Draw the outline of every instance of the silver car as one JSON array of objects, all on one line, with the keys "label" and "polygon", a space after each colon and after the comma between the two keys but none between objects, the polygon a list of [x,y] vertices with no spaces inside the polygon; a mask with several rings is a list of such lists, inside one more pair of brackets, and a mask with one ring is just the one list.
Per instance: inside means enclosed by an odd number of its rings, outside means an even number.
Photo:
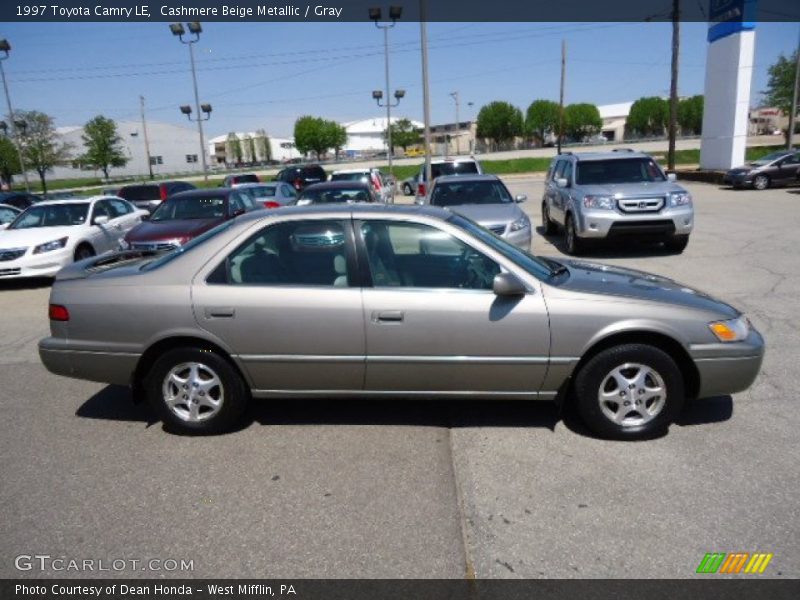
[{"label": "silver car", "polygon": [[476,398],[544,400],[574,403],[588,426],[602,436],[629,439],[651,436],[665,429],[688,399],[738,392],[753,384],[764,354],[763,339],[739,310],[671,280],[641,272],[589,263],[533,257],[462,216],[439,208],[374,205],[340,205],[255,211],[226,222],[166,255],[150,256],[130,252],[84,261],[61,270],[52,288],[49,307],[51,335],[39,343],[40,358],[51,372],[69,377],[133,386],[135,393],[144,393],[170,429],[194,432],[220,432],[235,426],[249,400],[275,397]]},{"label": "silver car", "polygon": [[441,176],[434,180],[430,193],[424,198],[418,198],[417,203],[447,208],[471,219],[494,233],[503,237],[512,243],[526,250],[530,249],[532,231],[530,219],[517,205],[528,198],[524,194],[513,197],[501,180],[496,175],[454,175]]}]

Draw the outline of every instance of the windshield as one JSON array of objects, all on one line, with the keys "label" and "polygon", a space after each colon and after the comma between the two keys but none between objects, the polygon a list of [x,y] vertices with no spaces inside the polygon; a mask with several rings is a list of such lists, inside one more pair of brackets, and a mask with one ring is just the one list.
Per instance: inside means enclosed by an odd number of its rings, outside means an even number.
[{"label": "windshield", "polygon": [[369,175],[364,172],[358,172],[356,173],[334,173],[331,177],[331,181],[362,181],[367,182],[369,179]]},{"label": "windshield", "polygon": [[456,162],[436,163],[431,165],[431,171],[432,179],[443,175],[452,175],[475,174],[479,173],[478,168],[476,163],[472,161],[466,162]]},{"label": "windshield", "polygon": [[333,203],[356,202],[369,202],[371,199],[367,188],[362,185],[357,186],[315,189],[306,189],[298,199],[298,203],[303,200],[313,203]]},{"label": "windshield", "polygon": [[192,239],[184,245],[180,246],[169,252],[160,256],[156,259],[145,263],[141,268],[142,271],[148,271],[156,269],[164,265],[178,257],[202,245],[207,241],[223,232],[233,225],[235,221],[231,220],[224,222],[196,237]]},{"label": "windshield", "polygon": [[577,162],[576,181],[578,185],[595,185],[610,184],[656,182],[667,180],[655,162],[649,158],[632,158],[630,159],[616,159],[581,161]]},{"label": "windshield", "polygon": [[499,181],[468,181],[463,183],[457,182],[437,183],[434,188],[430,203],[435,206],[444,207],[471,204],[506,204],[514,202],[505,186]]},{"label": "windshield", "polygon": [[225,198],[220,196],[192,196],[190,197],[173,197],[162,203],[152,214],[150,221],[162,221],[188,219],[212,219],[225,217]]},{"label": "windshield", "polygon": [[787,155],[785,151],[781,152],[774,152],[766,155],[758,159],[750,162],[751,164],[758,165],[766,165]]},{"label": "windshield", "polygon": [[71,203],[67,204],[33,205],[24,212],[10,225],[8,229],[23,229],[43,227],[75,226],[86,224],[89,208],[89,203]]},{"label": "windshield", "polygon": [[554,271],[545,261],[526,252],[502,238],[493,234],[473,221],[461,215],[455,214],[447,220],[467,231],[534,276],[540,279],[548,279],[554,275]]},{"label": "windshield", "polygon": [[276,186],[272,185],[263,185],[259,186],[249,186],[243,189],[254,197],[258,198],[269,197],[274,197],[276,193]]}]

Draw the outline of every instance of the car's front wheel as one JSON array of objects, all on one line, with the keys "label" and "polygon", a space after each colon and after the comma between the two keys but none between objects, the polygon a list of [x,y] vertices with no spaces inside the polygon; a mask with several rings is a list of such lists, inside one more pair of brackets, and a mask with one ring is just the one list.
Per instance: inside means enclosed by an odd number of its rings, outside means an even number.
[{"label": "car's front wheel", "polygon": [[403,191],[406,196],[411,196],[415,193],[414,192],[410,184],[408,183],[404,183],[403,186]]},{"label": "car's front wheel", "polygon": [[231,429],[238,421],[246,407],[249,396],[247,388],[239,373],[227,360],[211,350],[185,347],[167,351],[155,362],[145,382],[148,399],[165,424],[175,431],[189,433],[220,433]]},{"label": "car's front wheel", "polygon": [[556,231],[556,226],[550,218],[548,205],[546,201],[542,201],[541,211],[543,234],[546,236],[553,235]]},{"label": "car's front wheel", "polygon": [[666,241],[665,244],[666,247],[669,251],[677,253],[682,253],[686,248],[688,244],[689,240],[689,235],[676,235]]},{"label": "car's front wheel", "polygon": [[754,177],[753,181],[753,185],[754,189],[759,190],[764,190],[768,188],[770,184],[770,180],[767,175],[759,174]]},{"label": "car's front wheel", "polygon": [[576,375],[574,389],[578,412],[586,425],[594,432],[604,437],[616,439],[637,439],[650,437],[664,431],[677,415],[684,401],[684,382],[679,368],[671,356],[659,348],[644,344],[624,344],[603,350],[588,361]]},{"label": "car's front wheel", "polygon": [[584,243],[577,234],[574,218],[571,214],[567,214],[564,230],[564,243],[566,252],[571,255],[580,255],[584,249]]}]

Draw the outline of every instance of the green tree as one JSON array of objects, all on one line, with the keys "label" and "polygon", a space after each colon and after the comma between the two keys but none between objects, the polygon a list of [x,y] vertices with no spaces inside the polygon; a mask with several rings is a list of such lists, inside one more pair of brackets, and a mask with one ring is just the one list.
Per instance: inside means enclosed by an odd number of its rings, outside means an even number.
[{"label": "green tree", "polygon": [[233,159],[233,163],[237,165],[242,163],[243,159],[243,150],[241,141],[235,132],[229,132],[229,133],[226,139],[226,146],[225,150],[226,156],[226,161],[231,159]]},{"label": "green tree", "polygon": [[[765,105],[778,108],[786,115],[790,114],[792,108],[793,92],[795,81],[795,76],[797,52],[788,57],[781,54],[775,63],[768,68],[768,76],[767,89],[762,93]],[[788,128],[785,128],[784,133],[788,144],[789,137]]]},{"label": "green tree", "polygon": [[511,104],[503,101],[494,101],[482,107],[477,117],[477,137],[493,140],[496,148],[523,134],[523,117],[521,111]]},{"label": "green tree", "polygon": [[92,119],[83,126],[82,140],[85,147],[85,153],[78,158],[82,163],[92,168],[102,170],[106,180],[109,176],[109,168],[116,167],[123,167],[130,161],[126,155],[122,140],[117,131],[116,122],[100,115]]},{"label": "green tree", "polygon": [[243,146],[244,162],[249,163],[254,162],[256,159],[255,144],[254,139],[250,134],[244,136],[243,142]]},{"label": "green tree", "polygon": [[327,137],[327,144],[334,149],[336,158],[338,160],[340,151],[347,144],[347,133],[345,128],[334,121],[325,121],[325,133]]},{"label": "green tree", "polygon": [[[391,124],[392,145],[395,147],[400,146],[406,153],[409,146],[420,143],[422,138],[420,132],[408,118],[402,118]],[[384,139],[388,138],[388,128],[384,132]],[[393,153],[394,148],[390,149]]]},{"label": "green tree", "polygon": [[684,134],[698,135],[702,133],[702,125],[704,105],[704,99],[703,95],[696,95],[691,97],[680,100],[678,106],[678,122]]},{"label": "green tree", "polygon": [[13,180],[13,175],[21,173],[21,164],[19,158],[19,154],[16,147],[13,142],[9,137],[0,137],[0,180],[4,183],[10,186]]},{"label": "green tree", "polygon": [[53,118],[44,113],[36,111],[18,112],[15,118],[26,123],[24,134],[20,136],[20,141],[24,158],[27,165],[36,170],[40,178],[43,193],[47,193],[46,174],[56,166],[64,163],[69,160],[72,149],[71,145],[63,141],[56,131]]},{"label": "green tree", "polygon": [[539,144],[544,144],[546,135],[557,131],[559,123],[559,104],[550,100],[538,99],[531,103],[527,110],[525,122],[525,128],[526,134],[532,136],[537,140]]},{"label": "green tree", "polygon": [[564,110],[564,129],[567,136],[575,140],[580,141],[587,137],[597,134],[602,129],[602,120],[598,109],[596,105],[587,103],[569,104]]},{"label": "green tree", "polygon": [[313,151],[316,155],[318,161],[328,149],[333,148],[338,134],[331,125],[332,122],[320,118],[307,115],[299,118],[295,121],[294,132],[295,144],[299,152],[306,154]]},{"label": "green tree", "polygon": [[259,129],[256,131],[255,146],[259,160],[266,162],[270,161],[272,158],[270,141],[264,129]]},{"label": "green tree", "polygon": [[626,121],[626,132],[630,135],[647,137],[664,135],[665,130],[668,124],[669,116],[669,104],[667,100],[659,97],[643,97],[635,101],[631,107],[629,114]]}]

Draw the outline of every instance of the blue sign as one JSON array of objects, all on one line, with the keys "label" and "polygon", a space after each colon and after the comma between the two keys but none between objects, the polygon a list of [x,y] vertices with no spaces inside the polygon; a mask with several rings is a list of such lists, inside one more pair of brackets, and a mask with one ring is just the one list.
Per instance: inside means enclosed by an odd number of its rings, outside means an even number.
[{"label": "blue sign", "polygon": [[707,41],[711,43],[740,31],[755,30],[755,18],[757,0],[710,0],[709,11],[709,21],[714,24],[709,28]]}]

